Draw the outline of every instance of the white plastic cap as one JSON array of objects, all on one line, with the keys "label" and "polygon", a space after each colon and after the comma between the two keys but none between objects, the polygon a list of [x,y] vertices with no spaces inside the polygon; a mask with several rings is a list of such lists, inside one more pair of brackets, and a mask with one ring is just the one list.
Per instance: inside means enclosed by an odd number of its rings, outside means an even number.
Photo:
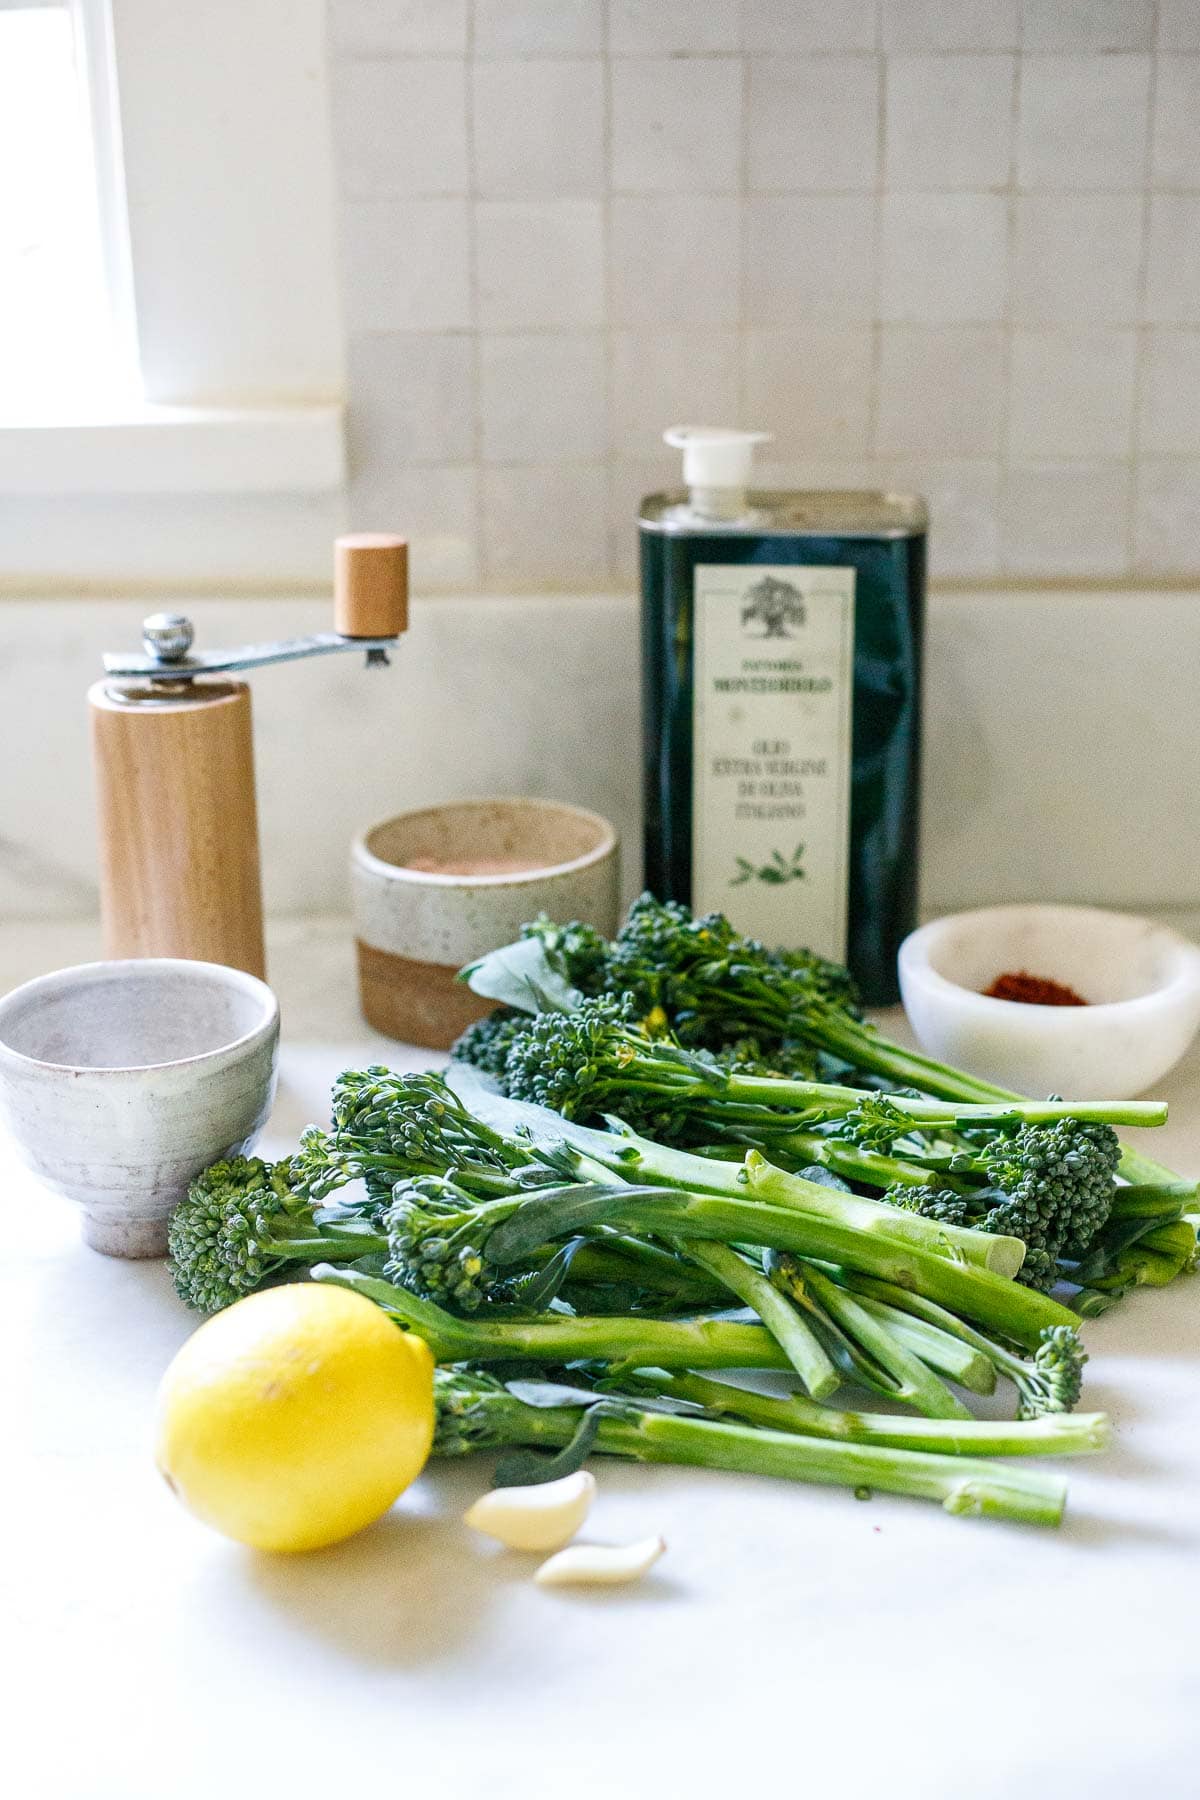
[{"label": "white plastic cap", "polygon": [[772,433],[716,427],[680,425],[669,428],[663,433],[666,444],[684,450],[683,476],[686,485],[693,489],[745,489],[749,484],[754,446],[771,440]]}]

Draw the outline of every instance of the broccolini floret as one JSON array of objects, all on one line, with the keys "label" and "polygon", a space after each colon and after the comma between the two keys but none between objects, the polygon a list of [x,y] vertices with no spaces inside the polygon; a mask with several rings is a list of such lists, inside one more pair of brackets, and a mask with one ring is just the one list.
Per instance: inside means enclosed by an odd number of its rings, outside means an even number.
[{"label": "broccolini floret", "polygon": [[502,1078],[509,1049],[516,1037],[529,1028],[530,1016],[513,1009],[501,1007],[471,1024],[455,1041],[450,1050],[451,1059],[465,1062],[498,1079]]},{"label": "broccolini floret", "polygon": [[179,1296],[194,1310],[211,1313],[232,1304],[293,1264],[360,1254],[363,1246],[343,1232],[322,1230],[315,1220],[312,1204],[295,1189],[293,1158],[271,1165],[256,1158],[237,1157],[213,1164],[192,1182],[186,1196],[172,1214],[168,1226],[168,1247],[172,1277]]}]

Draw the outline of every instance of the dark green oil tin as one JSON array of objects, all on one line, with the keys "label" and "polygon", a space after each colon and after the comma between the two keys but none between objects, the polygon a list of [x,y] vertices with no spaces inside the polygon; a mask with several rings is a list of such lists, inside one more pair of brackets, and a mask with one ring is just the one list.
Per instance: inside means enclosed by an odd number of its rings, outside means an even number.
[{"label": "dark green oil tin", "polygon": [[[825,954],[843,953],[869,1005],[897,1000],[896,952],[916,920],[921,676],[927,511],[920,499],[876,493],[750,492],[738,519],[716,521],[693,514],[686,490],[649,497],[641,509],[645,882],[658,896],[725,911],[744,930],[745,894],[764,883],[780,888],[798,878],[785,903],[800,928],[806,895],[829,881],[829,867],[812,865],[822,848],[803,843],[809,766],[834,779],[825,757],[804,760],[804,700],[796,700],[788,736],[754,737],[754,683],[777,683],[774,718],[792,704],[786,685],[804,686],[802,653],[787,661],[786,625],[764,613],[761,596],[792,592],[785,570],[809,570],[796,582],[808,592],[814,579],[842,577],[852,592],[852,687],[847,696],[849,769],[843,772],[844,856],[840,850],[836,878],[845,888],[843,942],[811,945]],[[799,820],[772,826],[779,841],[769,857],[738,856],[731,842],[721,892],[694,893],[701,823],[694,818],[694,744],[698,742],[696,596],[702,591],[707,618],[719,624],[722,606],[738,607],[743,620],[756,613],[756,642],[746,644],[744,668],[763,672],[740,682],[746,693],[719,703],[748,739],[742,781],[726,779],[726,811],[744,788],[749,809],[766,816],[762,793],[787,793],[774,810]],[[730,600],[722,600],[720,564],[765,568],[748,605],[736,568],[730,568]],[[753,760],[759,746],[787,756]],[[765,779],[763,769],[784,772],[781,780]],[[775,918],[786,901],[772,897]],[[789,947],[805,941],[799,928]]]}]

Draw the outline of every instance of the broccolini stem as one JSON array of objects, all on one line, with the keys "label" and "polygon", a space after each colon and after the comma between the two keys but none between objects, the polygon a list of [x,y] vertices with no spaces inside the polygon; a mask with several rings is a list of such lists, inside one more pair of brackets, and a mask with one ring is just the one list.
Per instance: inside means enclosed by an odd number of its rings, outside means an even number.
[{"label": "broccolini stem", "polygon": [[1092,1454],[1108,1447],[1111,1435],[1107,1414],[1053,1414],[1026,1421],[936,1420],[833,1410],[798,1395],[777,1398],[687,1372],[664,1374],[653,1379],[654,1387],[664,1396],[692,1402],[720,1415],[731,1413],[757,1426],[809,1436],[956,1455],[1001,1456]]},{"label": "broccolini stem", "polygon": [[939,1181],[938,1172],[892,1155],[869,1150],[836,1138],[828,1138],[817,1133],[796,1132],[768,1139],[771,1157],[782,1156],[803,1163],[818,1164],[847,1179],[864,1181],[867,1185],[884,1188],[897,1184],[912,1186],[937,1186]]},{"label": "broccolini stem", "polygon": [[601,1418],[596,1439],[597,1450],[646,1462],[692,1466],[938,1500],[950,1514],[1005,1518],[1055,1526],[1062,1520],[1067,1486],[1059,1475],[1008,1468],[1003,1464],[834,1439],[824,1440],[734,1424],[630,1409],[629,1416]]},{"label": "broccolini stem", "polygon": [[[611,1220],[667,1238],[698,1237],[730,1243],[750,1243],[880,1277],[902,1289],[909,1288],[939,1304],[1000,1332],[1003,1336],[1035,1349],[1043,1329],[1076,1323],[1073,1315],[1052,1299],[989,1270],[948,1260],[943,1256],[773,1205],[678,1192],[628,1202],[628,1212],[618,1200]],[[510,1228],[501,1226],[488,1246],[499,1260],[498,1238]]]},{"label": "broccolini stem", "polygon": [[[954,1104],[938,1099],[919,1099],[904,1095],[888,1095],[889,1103],[916,1123],[948,1125],[963,1128],[1017,1124],[1042,1124],[1064,1119],[1147,1126],[1163,1125],[1167,1117],[1166,1103],[1157,1101],[1039,1101],[1016,1099],[1001,1104],[996,1101]],[[868,1097],[875,1098],[868,1090],[768,1076],[728,1074],[723,1091],[733,1099],[779,1107],[793,1098],[798,1104],[810,1103],[834,1114],[850,1111]]]},{"label": "broccolini stem", "polygon": [[989,1359],[964,1341],[917,1317],[859,1292],[857,1304],[888,1329],[889,1333],[938,1373],[977,1394],[988,1395],[995,1391],[996,1369]]},{"label": "broccolini stem", "polygon": [[[859,1025],[847,1018],[843,1029],[834,1030],[832,1020],[822,1019],[820,1028],[808,1033],[814,1040],[859,1067],[923,1089],[929,1093],[951,1101],[986,1104],[990,1101],[1021,1101],[1024,1097],[1015,1092],[977,1079],[903,1047],[879,1035],[873,1026]],[[1194,1200],[1198,1191],[1198,1183],[1181,1184],[1177,1173],[1123,1143],[1119,1173],[1129,1183],[1187,1186]],[[1113,1115],[1107,1122],[1122,1123]]]},{"label": "broccolini stem", "polygon": [[612,1152],[592,1151],[623,1179],[644,1179],[667,1186],[743,1200],[749,1196],[863,1233],[921,1249],[944,1258],[954,1257],[1005,1276],[1015,1275],[1024,1260],[1025,1247],[1020,1239],[951,1225],[815,1183],[776,1167],[754,1150],[738,1165],[669,1148],[630,1132],[612,1139]]},{"label": "broccolini stem", "polygon": [[838,1388],[842,1378],[811,1329],[789,1300],[760,1269],[756,1269],[735,1250],[722,1243],[691,1240],[684,1248],[686,1254],[720,1280],[730,1291],[755,1311],[788,1358],[812,1398],[824,1399]]},{"label": "broccolini stem", "polygon": [[862,1349],[889,1378],[893,1396],[928,1418],[970,1419],[971,1413],[929,1367],[853,1297],[811,1266],[792,1263],[791,1259],[784,1259],[777,1277],[789,1292],[808,1290],[841,1330]]},{"label": "broccolini stem", "polygon": [[554,1315],[530,1322],[481,1320],[450,1315],[437,1306],[383,1280],[323,1263],[312,1270],[313,1279],[355,1288],[382,1307],[398,1325],[423,1337],[438,1363],[528,1361],[545,1365],[582,1360],[614,1361],[631,1367],[758,1368],[789,1369],[789,1359],[764,1327],[705,1317],[682,1320],[661,1320],[647,1317]]}]

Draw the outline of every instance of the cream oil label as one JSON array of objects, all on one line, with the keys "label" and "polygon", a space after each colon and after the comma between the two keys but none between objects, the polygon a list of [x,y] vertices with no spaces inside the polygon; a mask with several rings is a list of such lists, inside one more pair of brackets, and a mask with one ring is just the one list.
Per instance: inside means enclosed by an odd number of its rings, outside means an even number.
[{"label": "cream oil label", "polygon": [[694,664],[692,904],[696,911],[721,910],[742,931],[772,944],[804,945],[827,957],[843,961],[846,955],[851,776],[855,569],[847,567],[698,564],[694,571]]}]

